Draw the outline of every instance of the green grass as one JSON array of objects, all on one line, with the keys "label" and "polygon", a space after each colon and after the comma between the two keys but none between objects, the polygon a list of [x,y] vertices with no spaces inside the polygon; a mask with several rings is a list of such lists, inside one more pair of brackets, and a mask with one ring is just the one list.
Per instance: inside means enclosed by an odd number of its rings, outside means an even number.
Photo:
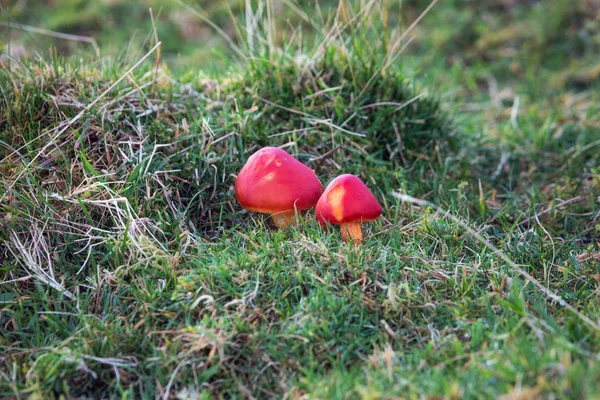
[{"label": "green grass", "polygon": [[[113,55],[99,58],[79,44],[19,60],[2,58],[0,79],[0,397],[181,398],[513,398],[600,398],[600,301],[600,92],[594,72],[598,25],[591,17],[576,19],[593,2],[576,2],[571,9],[530,7],[499,0],[482,6],[474,2],[439,2],[416,29],[417,41],[402,54],[397,16],[408,26],[428,3],[377,4],[369,11],[350,1],[343,10],[304,7],[310,23],[288,6],[272,11],[274,32],[263,8],[250,41],[243,16],[232,18],[224,4],[209,11],[214,20],[236,35],[239,52],[224,47],[225,39],[199,47],[193,39],[178,46],[171,31],[173,13],[194,14],[179,3],[168,4],[157,14],[158,37],[166,43],[160,61],[155,51],[131,73],[125,74],[155,43],[150,20],[141,18],[121,21],[122,7],[143,12],[145,4],[116,2],[115,7],[78,3],[84,14],[59,14],[74,7],[69,1],[26,14],[13,7],[4,15],[34,25],[81,34],[77,24],[93,20],[101,50]],[[337,228],[321,229],[310,210],[298,226],[277,232],[268,217],[240,209],[232,189],[237,172],[253,152],[266,145],[281,146],[315,170],[324,185],[341,172],[360,175],[385,208],[381,220],[366,225],[364,246],[343,244]],[[184,68],[200,53],[216,56]],[[428,201],[401,202],[398,193]],[[230,13],[239,16],[244,4],[235,2]],[[38,37],[35,49],[48,44]],[[40,10],[57,10],[47,18]]]}]

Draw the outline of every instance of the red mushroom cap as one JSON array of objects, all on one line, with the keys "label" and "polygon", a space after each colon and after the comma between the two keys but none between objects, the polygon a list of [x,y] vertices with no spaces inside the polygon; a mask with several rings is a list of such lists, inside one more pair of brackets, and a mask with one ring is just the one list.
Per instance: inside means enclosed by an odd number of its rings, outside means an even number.
[{"label": "red mushroom cap", "polygon": [[238,175],[235,184],[236,197],[243,208],[258,212],[274,214],[288,211],[309,209],[314,207],[323,191],[323,187],[313,170],[306,166],[282,149],[271,147],[266,147],[259,150],[250,157]]},{"label": "red mushroom cap", "polygon": [[356,176],[349,174],[345,174],[337,177],[328,185],[318,202],[316,208],[316,218],[321,225],[325,225],[328,222],[334,224],[369,221],[378,219],[382,211],[380,204],[365,184]]}]

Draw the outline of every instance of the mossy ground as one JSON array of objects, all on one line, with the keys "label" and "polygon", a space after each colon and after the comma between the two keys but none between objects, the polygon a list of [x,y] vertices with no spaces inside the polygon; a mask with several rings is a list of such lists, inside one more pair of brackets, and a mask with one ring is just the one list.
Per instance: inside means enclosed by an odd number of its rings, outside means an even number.
[{"label": "mossy ground", "polygon": [[[191,39],[181,45],[173,44],[181,14],[194,15],[183,3],[173,3],[156,15],[158,38],[166,42],[160,61],[156,51],[130,73],[126,73],[155,42],[150,20],[139,26],[117,18],[122,6],[140,13],[145,4],[57,2],[54,6],[44,3],[26,16],[16,7],[5,10],[7,18],[81,34],[78,18],[94,22],[101,51],[130,42],[131,51],[98,58],[85,45],[61,42],[67,55],[50,52],[17,60],[4,57],[0,75],[0,238],[3,243],[0,255],[0,395],[4,397],[325,398],[594,398],[600,395],[600,302],[600,108],[594,56],[600,45],[596,5],[592,0],[546,8],[539,2],[494,1],[490,2],[440,2],[415,29],[416,41],[404,51],[397,19],[412,22],[428,2],[348,2],[342,7],[274,8],[252,3],[255,20],[222,18],[243,13],[241,5],[210,9],[215,21],[237,37],[234,50],[225,50],[223,38],[202,47]],[[324,184],[340,173],[359,174],[380,200],[385,211],[381,220],[366,225],[366,241],[362,247],[344,245],[336,228],[321,230],[310,210],[300,224],[285,231],[274,230],[268,217],[239,209],[233,193],[234,177],[250,154],[265,145],[281,146],[315,170]],[[38,10],[71,10],[76,6],[87,12],[46,17]],[[427,200],[429,204],[401,202],[394,193]],[[217,56],[202,60],[203,71],[188,64],[200,54]],[[131,31],[139,28],[141,41]]]}]

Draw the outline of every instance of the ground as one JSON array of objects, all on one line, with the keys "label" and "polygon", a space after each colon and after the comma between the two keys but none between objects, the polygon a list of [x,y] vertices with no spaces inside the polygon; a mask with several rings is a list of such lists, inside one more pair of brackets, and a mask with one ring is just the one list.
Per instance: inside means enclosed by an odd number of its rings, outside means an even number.
[{"label": "ground", "polygon": [[[12,398],[344,398],[377,399],[406,398],[599,398],[600,390],[600,88],[599,84],[600,4],[593,0],[539,2],[534,0],[446,1],[324,1],[308,4],[292,2],[159,2],[40,0],[2,6],[0,73],[0,396]],[[345,245],[336,227],[320,228],[311,209],[296,226],[278,232],[268,216],[240,209],[232,189],[238,171],[251,153],[264,146],[280,146],[313,169],[324,185],[342,172],[360,175],[383,205],[382,219],[366,224],[363,246]],[[77,37],[57,37],[53,32],[67,32]]]}]

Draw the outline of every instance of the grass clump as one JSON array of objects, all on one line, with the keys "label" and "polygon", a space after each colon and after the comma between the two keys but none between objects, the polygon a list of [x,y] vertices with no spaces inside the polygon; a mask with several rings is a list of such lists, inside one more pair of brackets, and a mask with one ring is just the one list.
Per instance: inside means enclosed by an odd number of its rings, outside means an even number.
[{"label": "grass clump", "polygon": [[[316,152],[325,153],[336,146],[341,147],[341,154],[351,152],[352,143],[358,144],[372,160],[391,161],[390,167],[406,165],[422,155],[429,156],[436,146],[448,149],[451,142],[450,125],[435,99],[419,94],[409,79],[394,71],[385,74],[372,68],[362,68],[344,56],[338,48],[330,48],[322,59],[305,65],[291,62],[275,63],[259,61],[250,66],[247,76],[231,88],[236,93],[244,93],[240,98],[241,104],[248,108],[259,107],[261,115],[250,120],[247,126],[251,140],[261,145],[268,142],[271,136],[279,134],[273,127],[293,132],[301,140],[305,137],[307,142],[315,147]],[[278,103],[285,104],[284,108]]]}]

